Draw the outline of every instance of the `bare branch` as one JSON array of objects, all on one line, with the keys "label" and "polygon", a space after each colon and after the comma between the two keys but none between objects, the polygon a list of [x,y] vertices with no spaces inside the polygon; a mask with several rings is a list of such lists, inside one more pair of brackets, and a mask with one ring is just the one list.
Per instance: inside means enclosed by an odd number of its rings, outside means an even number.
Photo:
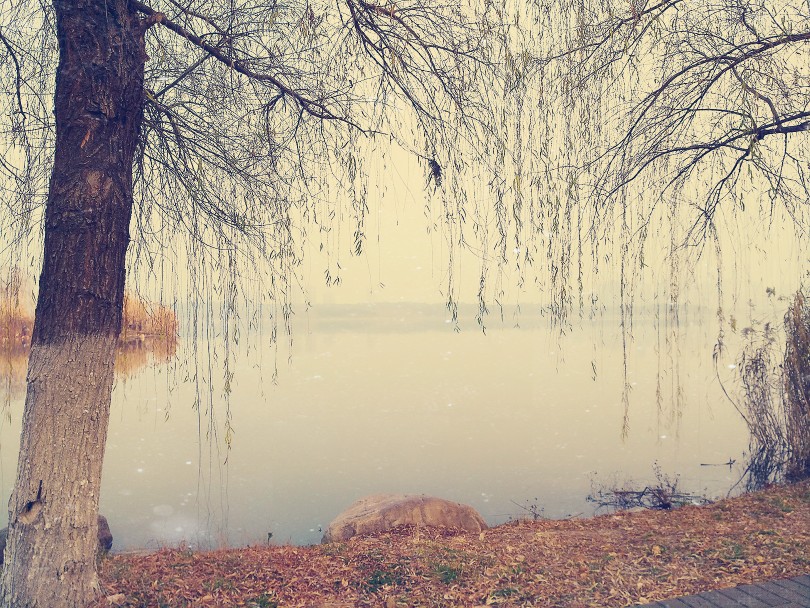
[{"label": "bare branch", "polygon": [[24,118],[26,116],[23,105],[21,95],[22,83],[22,79],[20,63],[16,53],[10,42],[0,29],[0,41],[6,49],[15,66],[16,80],[15,93],[20,115]]},{"label": "bare branch", "polygon": [[131,0],[131,4],[140,12],[156,23],[181,36],[213,57],[228,67],[252,80],[271,84],[283,95],[294,99],[297,105],[306,113],[316,118],[350,123],[354,127],[362,130],[360,126],[353,123],[344,116],[337,115],[324,103],[307,97],[299,93],[272,74],[256,72],[248,68],[237,58],[229,56],[220,49],[206,42],[201,38],[138,0]]}]

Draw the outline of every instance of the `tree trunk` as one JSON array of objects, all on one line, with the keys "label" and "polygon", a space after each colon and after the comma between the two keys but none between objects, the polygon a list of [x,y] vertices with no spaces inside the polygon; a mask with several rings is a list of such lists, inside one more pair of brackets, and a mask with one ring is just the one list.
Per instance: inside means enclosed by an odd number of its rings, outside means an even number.
[{"label": "tree trunk", "polygon": [[124,0],[54,0],[60,56],[55,91],[56,147],[45,217],[45,247],[27,380],[28,384],[16,485],[9,503],[9,533],[2,579],[2,607],[78,608],[93,600],[99,592],[96,569],[98,501],[112,387],[115,349],[121,323],[126,254],[132,205],[132,168],[143,110],[144,24]]}]

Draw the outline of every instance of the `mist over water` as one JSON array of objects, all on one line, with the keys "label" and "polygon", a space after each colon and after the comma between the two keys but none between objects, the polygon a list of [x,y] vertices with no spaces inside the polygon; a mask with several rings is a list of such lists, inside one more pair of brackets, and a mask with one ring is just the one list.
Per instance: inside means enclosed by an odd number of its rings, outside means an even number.
[{"label": "mist over water", "polygon": [[[622,439],[623,347],[615,320],[609,314],[583,322],[561,338],[542,317],[523,314],[516,329],[512,319],[491,322],[485,335],[473,325],[457,333],[440,305],[402,304],[318,306],[296,319],[291,359],[277,355],[262,334],[244,335],[225,360],[221,353],[208,361],[209,343],[197,343],[197,378],[176,362],[145,368],[115,382],[100,509],[109,518],[117,550],[187,544],[207,547],[268,542],[316,543],[331,519],[358,497],[377,492],[425,493],[471,504],[493,525],[527,514],[524,508],[537,508],[550,519],[593,514],[594,506],[585,499],[595,486],[654,483],[654,463],[668,476],[680,475],[680,489],[712,498],[725,495],[743,473],[748,431],[720,388],[712,359],[717,323],[708,310],[682,316],[675,343],[652,309],[636,311],[628,379],[630,386],[629,434]],[[14,478],[23,396],[16,396],[0,431],[1,491],[8,497]],[[182,336],[177,361],[194,360],[190,341]],[[723,361],[719,375],[729,380],[734,372]],[[226,447],[226,415],[233,432]],[[278,365],[278,383],[272,383],[273,366]]]},{"label": "mist over water", "polygon": [[[473,505],[492,526],[526,514],[529,507],[552,519],[594,513],[594,505],[585,500],[594,488],[655,483],[654,466],[670,477],[679,476],[680,490],[713,498],[725,496],[744,473],[749,433],[720,384],[733,392],[736,360],[747,327],[781,323],[791,293],[801,284],[805,262],[794,239],[764,240],[754,232],[748,245],[732,244],[722,269],[723,287],[718,289],[719,261],[709,255],[677,266],[665,256],[647,266],[633,288],[632,314],[622,314],[615,267],[603,268],[585,291],[585,308],[559,323],[538,285],[508,290],[485,318],[485,333],[476,321],[474,259],[457,262],[460,307],[455,321],[445,306],[443,263],[436,235],[425,233],[419,208],[401,206],[378,217],[379,251],[341,260],[345,279],[339,288],[320,288],[323,264],[314,256],[300,270],[302,284],[313,287],[294,307],[289,345],[281,327],[273,345],[271,323],[252,323],[269,312],[240,311],[238,323],[221,322],[225,306],[213,298],[221,292],[179,297],[189,276],[177,272],[174,298],[180,333],[176,356],[130,356],[131,369],[116,377],[102,486],[101,512],[108,517],[118,550],[187,544],[205,547],[270,542],[316,543],[330,520],[360,496],[381,492],[426,493]],[[16,361],[17,379],[0,387],[0,402],[8,404],[0,429],[0,492],[8,498],[14,482],[24,391],[24,367]],[[240,287],[240,298],[253,300],[250,282]],[[724,349],[713,359],[722,332]]]}]

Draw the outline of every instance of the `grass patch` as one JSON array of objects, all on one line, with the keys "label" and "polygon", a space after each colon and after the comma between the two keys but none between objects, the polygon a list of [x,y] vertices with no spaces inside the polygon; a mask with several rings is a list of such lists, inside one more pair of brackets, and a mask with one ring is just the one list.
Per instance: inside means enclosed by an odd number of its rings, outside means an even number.
[{"label": "grass patch", "polygon": [[375,569],[364,582],[365,589],[371,593],[378,593],[381,589],[399,584],[401,580],[396,573],[387,570]]},{"label": "grass patch", "polygon": [[248,608],[277,608],[279,604],[267,593],[264,593],[260,595],[255,597],[248,600],[247,605]]},{"label": "grass patch", "polygon": [[439,564],[434,567],[434,573],[443,584],[454,584],[461,576],[463,572],[463,568],[447,564]]}]

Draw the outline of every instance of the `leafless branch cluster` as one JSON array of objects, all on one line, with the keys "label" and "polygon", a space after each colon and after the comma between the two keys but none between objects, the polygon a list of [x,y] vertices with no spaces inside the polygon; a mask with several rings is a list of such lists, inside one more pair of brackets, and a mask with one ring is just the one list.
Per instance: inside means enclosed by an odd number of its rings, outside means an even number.
[{"label": "leafless branch cluster", "polygon": [[[792,481],[804,479],[810,475],[810,335],[810,313],[804,292],[800,290],[794,295],[784,318],[784,332],[767,324],[760,330],[747,328],[744,333],[746,340],[745,346],[737,361],[742,387],[740,401],[732,401],[751,432],[750,458],[745,481],[750,490],[774,481],[786,479]],[[780,343],[784,337],[784,348]]]},{"label": "leafless branch cluster", "polygon": [[[507,273],[521,289],[531,279],[549,295],[547,308],[557,320],[591,300],[584,286],[602,260],[621,260],[622,293],[631,287],[652,218],[684,223],[684,241],[709,241],[719,211],[751,205],[786,209],[802,229],[810,191],[807,130],[810,123],[810,13],[801,0],[561,0],[440,2],[380,0],[133,0],[131,6],[142,16],[150,60],[146,64],[147,103],[137,168],[136,255],[149,258],[181,233],[190,233],[202,251],[233,251],[298,264],[305,219],[317,226],[309,235],[330,234],[336,201],[348,198],[355,225],[353,251],[362,251],[367,192],[362,185],[370,135],[382,135],[419,156],[438,203],[431,219],[442,223],[449,247],[448,299],[453,310],[455,248],[467,249],[481,260],[479,306],[481,318],[504,291],[497,285]],[[2,86],[3,174],[16,177],[2,201],[19,219],[15,232],[25,235],[47,184],[52,135],[51,96],[56,57],[50,6],[35,0],[6,0],[0,9],[0,82]]]},{"label": "leafless branch cluster", "polygon": [[598,80],[614,92],[604,116],[613,126],[598,154],[591,159],[589,169],[594,172],[597,195],[604,201],[623,195],[631,185],[645,184],[648,196],[683,196],[695,209],[691,236],[703,238],[724,201],[741,208],[759,191],[773,202],[779,201],[798,222],[808,201],[808,130],[810,126],[810,13],[807,4],[793,0],[716,0],[712,2],[665,0],[660,2],[605,3],[595,12],[583,12],[577,35],[552,60],[576,58],[580,63],[578,87]]},{"label": "leafless branch cluster", "polygon": [[[441,174],[450,140],[473,137],[487,107],[485,83],[493,68],[485,48],[487,28],[459,4],[411,0],[375,3],[362,0],[252,0],[205,2],[198,0],[133,0],[131,6],[142,15],[148,54],[145,83],[147,100],[140,153],[136,161],[136,243],[133,255],[150,257],[185,231],[207,251],[234,250],[245,256],[265,255],[295,264],[294,241],[303,217],[326,223],[336,198],[354,195],[363,142],[370,135],[388,135],[422,157],[432,177]],[[50,109],[57,52],[54,41],[52,7],[37,0],[24,0],[0,6],[0,81],[3,86],[3,182],[14,197],[4,196],[9,211],[34,210],[42,203],[52,155],[53,121]],[[247,236],[251,247],[238,246]],[[18,233],[28,234],[27,222]]]}]

